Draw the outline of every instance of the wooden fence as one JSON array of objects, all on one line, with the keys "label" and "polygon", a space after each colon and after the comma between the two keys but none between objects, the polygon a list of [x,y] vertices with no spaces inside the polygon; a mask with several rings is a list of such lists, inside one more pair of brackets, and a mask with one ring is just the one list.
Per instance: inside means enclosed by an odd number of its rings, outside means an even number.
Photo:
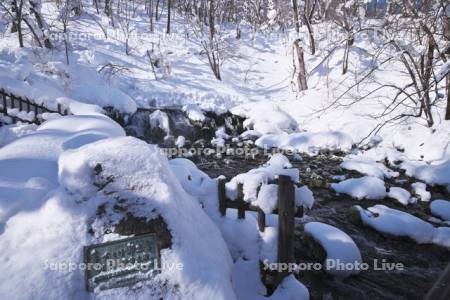
[{"label": "wooden fence", "polygon": [[[58,102],[56,110],[50,109],[42,105],[35,103],[27,98],[15,96],[14,94],[8,92],[3,89],[0,89],[0,111],[3,115],[11,118],[13,123],[19,122],[41,124],[43,120],[42,115],[44,113],[57,113],[61,115],[68,115],[69,111],[63,108]],[[24,119],[17,115],[18,112],[32,113],[32,119]],[[11,114],[11,110],[15,110],[16,109],[18,110]]]},{"label": "wooden fence", "polygon": [[[295,263],[294,252],[294,239],[295,217],[303,217],[303,206],[297,208],[295,202],[295,185],[289,176],[280,175],[278,179],[270,183],[278,184],[278,199],[277,208],[272,213],[278,215],[278,247],[277,263],[282,264],[288,264]],[[225,217],[227,208],[237,209],[237,213],[238,219],[245,219],[245,211],[257,212],[258,227],[261,232],[265,232],[266,222],[266,216],[264,212],[260,207],[252,205],[248,202],[244,201],[243,185],[238,183],[237,190],[237,197],[234,201],[227,198],[225,189],[226,179],[220,179],[218,184],[219,194],[219,213]],[[273,290],[275,289],[285,276],[289,275],[288,270],[281,272],[276,272],[267,271],[263,272],[263,280],[266,286]]]}]

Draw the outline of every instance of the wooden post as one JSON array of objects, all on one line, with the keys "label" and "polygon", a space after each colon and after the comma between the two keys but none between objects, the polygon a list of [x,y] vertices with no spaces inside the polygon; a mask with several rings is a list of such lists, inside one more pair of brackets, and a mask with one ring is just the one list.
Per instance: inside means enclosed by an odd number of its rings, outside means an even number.
[{"label": "wooden post", "polygon": [[2,90],[3,106],[3,111],[6,116],[7,114],[7,102],[6,95],[4,91],[5,90]]},{"label": "wooden post", "polygon": [[225,216],[226,214],[226,197],[225,184],[225,180],[224,178],[220,178],[218,182],[218,189],[219,205],[219,209],[221,216]]},{"label": "wooden post", "polygon": [[59,102],[57,105],[57,111],[61,116],[62,112],[61,105]]},{"label": "wooden post", "polygon": [[241,219],[245,219],[245,206],[243,189],[243,185],[242,183],[238,183],[237,188],[237,197],[236,201],[238,202],[238,218]]},{"label": "wooden post", "polygon": [[18,99],[19,103],[19,111],[22,111],[23,110],[23,106],[22,99],[20,98]]},{"label": "wooden post", "polygon": [[264,211],[260,208],[258,207],[257,211],[258,217],[258,227],[260,232],[264,232],[265,230],[266,224],[266,220]]},{"label": "wooden post", "polygon": [[[295,192],[293,183],[289,176],[281,175],[280,174],[278,184],[278,263],[294,263],[294,238],[295,216]],[[288,275],[287,271],[280,273],[279,280],[280,281],[286,276]]]},{"label": "wooden post", "polygon": [[26,101],[27,107],[27,112],[28,114],[31,110],[30,101],[27,97]]}]

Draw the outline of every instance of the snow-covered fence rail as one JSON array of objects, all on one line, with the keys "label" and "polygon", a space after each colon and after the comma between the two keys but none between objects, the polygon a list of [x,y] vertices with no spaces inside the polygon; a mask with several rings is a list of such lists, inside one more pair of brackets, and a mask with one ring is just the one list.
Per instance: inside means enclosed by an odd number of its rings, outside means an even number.
[{"label": "snow-covered fence rail", "polygon": [[20,122],[40,124],[43,121],[42,114],[47,113],[56,113],[62,115],[68,115],[69,111],[63,108],[58,102],[56,110],[50,109],[42,105],[36,103],[32,101],[27,98],[20,97],[6,91],[4,89],[0,89],[0,113],[6,117],[10,117],[13,123]]},{"label": "snow-covered fence rail", "polygon": [[[296,208],[295,199],[295,185],[289,176],[281,175],[276,180],[270,183],[278,184],[277,207],[272,213],[278,215],[278,248],[277,263],[289,265],[295,263],[294,254],[294,239],[295,217],[303,218],[303,206]],[[264,232],[266,225],[266,215],[260,207],[252,205],[251,203],[244,201],[243,183],[237,184],[237,198],[234,200],[228,199],[226,193],[226,179],[220,179],[218,184],[219,210],[221,216],[226,216],[226,211],[228,208],[237,209],[237,213],[238,219],[245,219],[245,211],[257,212],[258,226],[260,232]],[[264,280],[266,284],[274,287],[278,285],[284,277],[288,275],[288,270],[275,274],[264,274]]]}]

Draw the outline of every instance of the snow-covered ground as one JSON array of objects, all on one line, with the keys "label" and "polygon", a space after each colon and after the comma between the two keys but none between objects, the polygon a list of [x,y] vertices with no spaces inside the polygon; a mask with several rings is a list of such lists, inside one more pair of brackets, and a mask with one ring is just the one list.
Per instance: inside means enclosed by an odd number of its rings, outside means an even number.
[{"label": "snow-covered ground", "polygon": [[[236,199],[238,184],[243,184],[244,200],[260,207],[268,214],[266,231],[262,233],[257,230],[256,217],[250,212],[244,221],[236,221],[236,211],[230,210],[223,219],[219,215],[217,196],[217,180],[200,171],[191,161],[179,158],[168,161],[156,147],[125,135],[124,129],[103,114],[103,107],[110,106],[123,113],[132,114],[139,108],[159,106],[179,106],[191,120],[201,123],[205,118],[205,111],[230,112],[245,118],[243,138],[255,138],[255,146],[266,149],[275,148],[314,155],[323,151],[343,152],[346,156],[340,167],[361,176],[339,176],[328,188],[356,199],[382,200],[387,198],[402,205],[402,211],[382,205],[355,208],[363,224],[390,236],[407,237],[420,244],[429,243],[450,249],[449,199],[433,199],[429,190],[436,185],[443,186],[450,192],[450,121],[442,121],[443,106],[433,108],[436,124],[430,129],[422,118],[412,118],[388,124],[376,132],[372,130],[399,112],[377,118],[396,91],[378,91],[370,95],[371,102],[356,101],[344,92],[357,83],[371,65],[380,41],[357,37],[350,53],[349,73],[342,75],[341,66],[344,49],[339,45],[331,54],[321,50],[315,55],[304,52],[309,90],[298,92],[292,83],[292,43],[298,37],[293,30],[254,32],[243,23],[241,39],[234,39],[235,28],[223,26],[221,33],[233,53],[222,62],[222,81],[214,78],[200,42],[189,22],[175,15],[171,34],[164,34],[165,21],[155,22],[155,33],[148,34],[146,15],[138,13],[131,21],[135,34],[129,42],[130,54],[125,54],[125,42],[106,16],[96,14],[89,5],[82,16],[70,20],[71,39],[67,65],[63,43],[57,40],[53,50],[34,47],[18,48],[16,37],[0,21],[0,88],[55,109],[59,103],[74,115],[60,118],[53,116],[41,126],[19,124],[0,126],[0,259],[4,276],[0,278],[0,294],[7,298],[90,299],[90,295],[84,292],[82,270],[60,273],[40,267],[51,258],[56,262],[82,261],[82,245],[120,239],[114,234],[88,235],[88,227],[99,233],[108,223],[115,224],[120,217],[112,208],[115,196],[127,196],[134,214],[147,218],[156,216],[154,209],[165,219],[173,238],[173,247],[161,252],[163,263],[183,263],[184,269],[163,271],[155,280],[160,291],[144,285],[135,291],[96,291],[95,296],[101,298],[145,297],[161,293],[167,296],[197,299],[262,299],[267,291],[260,279],[260,260],[276,261],[277,218],[271,214],[276,205],[276,186],[269,182],[280,175],[288,175],[300,186],[300,173],[283,154],[274,154],[266,164],[235,176],[227,183],[226,192],[230,199]],[[357,246],[347,234],[327,224],[311,222],[304,227],[325,249],[329,258],[360,262],[362,258]],[[378,67],[371,76],[379,85],[406,81],[407,77],[398,62],[392,60]],[[309,299],[309,291],[292,275],[284,279],[271,299]],[[439,227],[405,211],[430,200],[430,211],[443,225]],[[295,188],[296,205],[313,208],[316,199],[307,185]],[[94,184],[93,171],[98,163],[104,172],[115,179],[103,194]],[[169,119],[158,109],[150,116],[150,122],[169,133]],[[97,206],[104,203],[111,214],[92,225]],[[44,1],[43,12],[47,20],[55,23],[55,6]],[[220,128],[212,142],[216,145],[224,145],[230,137]],[[416,183],[387,185],[404,172]],[[329,40],[319,35],[317,49],[330,49]],[[359,94],[374,87],[366,83],[357,85]],[[175,144],[181,148],[187,142],[180,135]],[[328,24],[316,26],[318,32],[326,31]],[[21,289],[24,280],[32,285],[29,289]],[[156,71],[149,61],[159,61]],[[308,39],[303,27],[299,37]]]}]

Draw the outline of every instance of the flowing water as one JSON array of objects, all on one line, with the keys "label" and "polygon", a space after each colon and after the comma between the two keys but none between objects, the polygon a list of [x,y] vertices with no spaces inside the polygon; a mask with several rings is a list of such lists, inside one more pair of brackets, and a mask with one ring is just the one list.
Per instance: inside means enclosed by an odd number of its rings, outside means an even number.
[{"label": "flowing water", "polygon": [[[405,207],[393,200],[388,199],[375,201],[366,200],[358,201],[344,195],[337,196],[327,185],[334,181],[333,176],[344,175],[348,178],[362,176],[355,172],[343,170],[339,167],[343,155],[327,153],[312,157],[306,156],[301,160],[290,159],[294,167],[300,170],[301,182],[307,185],[313,191],[316,201],[312,210],[308,211],[303,219],[297,219],[295,247],[296,262],[321,262],[315,253],[306,244],[302,230],[303,223],[314,221],[318,221],[332,225],[350,235],[360,249],[363,259],[370,267],[368,271],[363,271],[358,275],[343,279],[336,279],[320,271],[301,271],[298,275],[299,280],[307,286],[313,299],[422,299],[450,260],[450,251],[434,245],[420,245],[408,239],[386,236],[360,224],[350,221],[349,208],[354,205],[360,205],[365,208],[378,204],[383,204],[392,208],[408,212],[424,220],[430,218],[429,203],[421,202]],[[163,137],[167,135],[175,136],[183,135],[198,145],[204,146],[214,135],[216,129],[220,126],[225,126],[228,133],[235,136],[242,131],[242,119],[228,115],[216,116],[212,114],[207,117],[206,125],[197,124],[187,119],[182,112],[174,110],[166,110],[170,126],[165,129],[149,121],[149,116],[153,111],[145,110],[122,122],[128,133],[152,143],[156,143],[166,147],[171,145],[174,141]],[[238,155],[201,155],[190,157],[198,167],[212,177],[224,175],[229,179],[238,174],[246,172],[263,164],[269,157],[260,151],[255,155],[250,156]],[[404,271],[388,271],[374,270],[374,260],[383,261],[390,263],[403,263]],[[402,174],[399,178],[386,180],[387,186],[399,186],[407,189],[414,180]],[[432,199],[441,198],[450,199],[450,195],[443,188],[432,188]]]}]

